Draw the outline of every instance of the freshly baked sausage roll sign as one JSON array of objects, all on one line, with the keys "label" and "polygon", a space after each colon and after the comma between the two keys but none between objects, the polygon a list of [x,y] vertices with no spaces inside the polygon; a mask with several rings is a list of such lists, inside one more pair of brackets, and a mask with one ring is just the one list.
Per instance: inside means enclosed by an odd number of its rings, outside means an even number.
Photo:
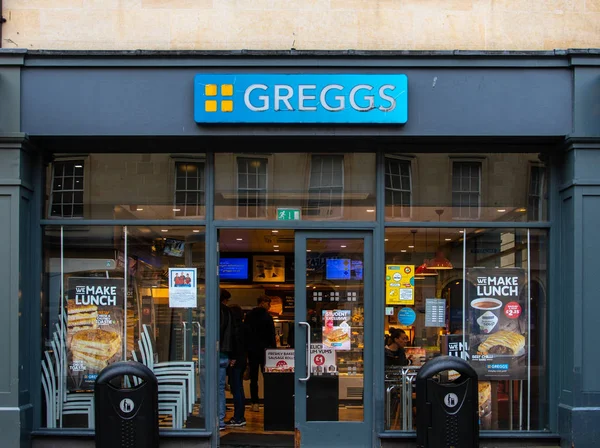
[{"label": "freshly baked sausage roll sign", "polygon": [[93,278],[80,278],[70,277],[67,283],[67,334],[66,347],[68,368],[67,372],[68,386],[69,390],[87,390],[92,389],[98,374],[105,366],[122,359],[122,339],[124,335],[123,321],[124,293],[123,279]]},{"label": "freshly baked sausage roll sign", "polygon": [[469,338],[469,353],[471,363],[481,378],[527,379],[527,343],[528,335],[526,274],[523,269],[517,268],[496,269],[482,268],[467,269],[467,279],[470,284],[466,301]]}]

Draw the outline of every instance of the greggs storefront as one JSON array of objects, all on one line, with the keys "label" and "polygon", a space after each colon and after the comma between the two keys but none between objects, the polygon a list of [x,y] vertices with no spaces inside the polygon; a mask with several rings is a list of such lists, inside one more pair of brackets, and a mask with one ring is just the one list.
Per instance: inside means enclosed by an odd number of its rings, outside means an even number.
[{"label": "greggs storefront", "polygon": [[102,368],[124,358],[144,363],[158,376],[160,428],[163,446],[415,446],[416,420],[414,378],[427,361],[445,354],[465,358],[477,372],[481,445],[508,446],[592,446],[599,435],[590,422],[597,421],[600,403],[593,329],[600,309],[594,300],[598,219],[600,128],[596,108],[598,60],[588,53],[449,54],[443,53],[256,53],[64,53],[1,51],[0,56],[0,144],[3,238],[0,331],[9,349],[0,372],[0,428],[14,446],[94,445],[94,381]]}]

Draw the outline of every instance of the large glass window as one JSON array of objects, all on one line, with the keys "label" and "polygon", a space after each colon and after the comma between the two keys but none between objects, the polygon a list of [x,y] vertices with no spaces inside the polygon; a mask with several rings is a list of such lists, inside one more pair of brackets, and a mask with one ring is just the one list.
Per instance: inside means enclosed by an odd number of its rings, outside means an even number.
[{"label": "large glass window", "polygon": [[135,360],[143,363],[155,372],[159,382],[159,418],[161,427],[175,429],[204,428],[205,316],[205,228],[182,227],[88,226],[46,227],[44,239],[45,260],[42,323],[43,331],[41,368],[43,407],[43,426],[49,428],[93,428],[93,391],[95,378],[104,367],[118,360]]},{"label": "large glass window", "polygon": [[[381,310],[385,320],[385,381],[387,394],[385,402],[386,430],[415,430],[415,398],[414,377],[426,361],[442,354],[461,357],[469,361],[479,375],[479,406],[480,426],[481,430],[538,430],[546,428],[548,410],[546,372],[547,351],[546,338],[547,282],[547,231],[503,228],[455,229],[420,228],[416,229],[387,229],[385,234],[386,296],[385,310]],[[402,277],[399,282],[394,281],[394,273]],[[453,380],[451,371],[446,380]]]},{"label": "large glass window", "polygon": [[331,220],[374,221],[375,213],[376,156],[372,153],[322,154],[298,153],[244,154],[220,153],[215,155],[215,218],[220,220],[245,219],[258,219]]},{"label": "large glass window", "polygon": [[453,221],[511,222],[546,221],[548,204],[547,191],[548,178],[546,168],[538,153],[472,153],[468,154],[454,153],[391,153],[385,155],[385,217],[386,221],[407,220],[418,222]]},{"label": "large glass window", "polygon": [[194,217],[199,220],[205,216],[205,156],[196,154],[184,154],[151,153],[137,154],[92,153],[83,158],[72,159],[57,154],[47,170],[47,218],[119,219],[140,219],[144,220]]}]

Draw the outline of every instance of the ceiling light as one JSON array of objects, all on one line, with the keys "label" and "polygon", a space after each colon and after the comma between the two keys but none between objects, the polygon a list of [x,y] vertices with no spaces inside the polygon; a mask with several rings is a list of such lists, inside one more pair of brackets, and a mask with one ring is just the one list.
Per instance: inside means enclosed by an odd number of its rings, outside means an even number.
[{"label": "ceiling light", "polygon": [[272,233],[277,233],[280,231],[276,230],[272,230]]},{"label": "ceiling light", "polygon": [[506,209],[499,209],[496,211],[502,213],[506,212]]},{"label": "ceiling light", "polygon": [[83,168],[83,166],[81,165],[75,165],[75,168]]},{"label": "ceiling light", "polygon": [[274,249],[274,252],[279,252],[279,249]]},{"label": "ceiling light", "polygon": [[462,234],[465,232],[462,230],[461,230],[458,232]]},{"label": "ceiling light", "polygon": [[346,248],[348,246],[344,245],[339,246],[342,248]]},{"label": "ceiling light", "polygon": [[311,252],[311,249],[308,249],[305,251],[310,252]]},{"label": "ceiling light", "polygon": [[445,241],[451,241],[451,238],[445,238]]},{"label": "ceiling light", "polygon": [[174,213],[175,212],[178,212],[182,210],[178,208],[173,208]]},{"label": "ceiling light", "polygon": [[161,229],[161,232],[165,232],[164,233],[168,232],[168,229]]},{"label": "ceiling light", "polygon": [[408,248],[413,248],[416,246],[412,245],[409,245]]},{"label": "ceiling light", "polygon": [[241,238],[236,238],[236,241],[243,241],[243,239]]},{"label": "ceiling light", "polygon": [[136,208],[136,211],[143,211],[144,209],[140,207]]},{"label": "ceiling light", "polygon": [[279,248],[279,245],[275,245],[272,247],[276,248]]},{"label": "ceiling light", "polygon": [[523,213],[527,211],[526,208],[520,208],[515,211],[522,213]]},{"label": "ceiling light", "polygon": [[424,260],[423,264],[419,266],[415,269],[415,279],[418,277],[422,278],[430,276],[436,276],[438,275],[437,271],[429,269],[428,268],[427,266],[428,260]]},{"label": "ceiling light", "polygon": [[366,210],[368,213],[372,213],[376,211],[373,209],[368,209]]},{"label": "ceiling light", "polygon": [[406,253],[407,251],[408,250],[404,249],[400,251],[403,253]]},{"label": "ceiling light", "polygon": [[201,231],[197,229],[194,229],[193,231],[194,233],[198,233]]},{"label": "ceiling light", "polygon": [[383,241],[387,241],[386,242],[390,240],[387,238]]}]

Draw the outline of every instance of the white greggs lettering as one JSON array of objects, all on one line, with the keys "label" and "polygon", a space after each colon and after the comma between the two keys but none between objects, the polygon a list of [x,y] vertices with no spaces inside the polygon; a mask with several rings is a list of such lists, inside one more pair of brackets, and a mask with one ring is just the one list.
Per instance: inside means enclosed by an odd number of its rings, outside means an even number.
[{"label": "white greggs lettering", "polygon": [[117,286],[86,286],[84,287],[77,287],[76,290],[75,301],[76,305],[91,305],[112,306],[116,306],[116,302]]},{"label": "white greggs lettering", "polygon": [[[373,91],[374,87],[368,84],[361,84],[354,86],[346,97],[343,86],[338,84],[327,84],[319,93],[315,84],[298,85],[297,93],[291,85],[274,84],[271,95],[266,84],[252,84],[244,91],[244,102],[247,108],[254,112],[260,112],[270,110],[272,98],[274,111],[294,111],[290,101],[296,93],[298,106],[298,111],[316,111],[319,104],[327,111],[332,112],[343,111],[346,107],[346,98],[348,98],[351,108],[357,111],[365,112],[375,109],[385,112],[392,112],[396,106],[396,99],[389,94],[397,87],[390,84],[382,85],[377,91],[378,98],[384,101],[385,105],[376,106],[376,96],[368,93]],[[266,93],[263,95],[259,95],[254,103],[251,100],[251,94],[256,90]],[[360,105],[356,99],[364,104]],[[337,92],[341,94],[332,95]]]}]

